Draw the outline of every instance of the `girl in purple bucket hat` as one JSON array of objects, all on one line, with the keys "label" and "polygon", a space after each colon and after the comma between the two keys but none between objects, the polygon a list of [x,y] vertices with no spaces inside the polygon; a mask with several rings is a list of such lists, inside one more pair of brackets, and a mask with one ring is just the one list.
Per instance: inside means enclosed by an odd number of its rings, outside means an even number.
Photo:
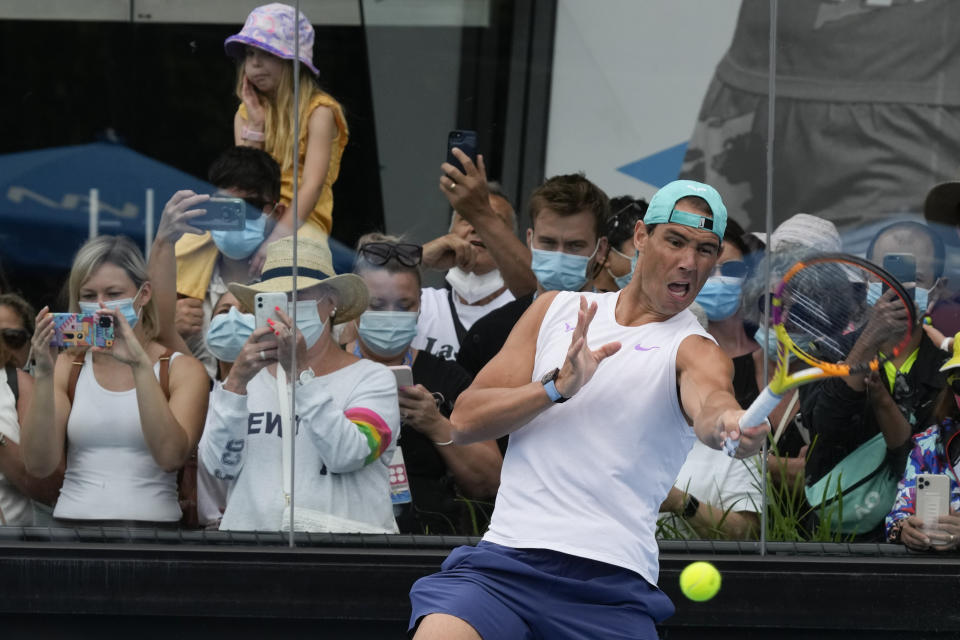
[{"label": "girl in purple bucket hat", "polygon": [[[333,194],[332,187],[338,176],[342,154],[348,139],[348,129],[341,105],[320,87],[315,76],[319,73],[313,62],[314,29],[303,13],[296,20],[294,7],[280,3],[273,3],[258,7],[249,14],[241,31],[225,40],[225,53],[238,60],[236,92],[241,101],[234,120],[235,144],[266,150],[282,168],[281,202],[287,208],[272,233],[251,258],[251,274],[260,275],[268,244],[298,230],[300,237],[310,237],[325,242],[332,227]],[[300,138],[296,144],[299,158],[298,211],[292,211],[294,130],[294,112],[300,123]],[[294,104],[293,83],[293,59],[299,59],[300,93],[299,104]],[[295,51],[295,28],[299,33],[299,49]]]}]

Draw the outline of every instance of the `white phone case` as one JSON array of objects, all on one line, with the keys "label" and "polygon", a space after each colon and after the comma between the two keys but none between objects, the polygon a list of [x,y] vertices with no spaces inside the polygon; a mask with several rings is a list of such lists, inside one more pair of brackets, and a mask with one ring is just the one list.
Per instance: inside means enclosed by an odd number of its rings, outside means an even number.
[{"label": "white phone case", "polygon": [[412,374],[412,369],[406,365],[396,365],[388,367],[394,374],[397,380],[398,387],[405,387],[414,385]]},{"label": "white phone case", "polygon": [[254,302],[255,328],[268,327],[267,319],[280,320],[275,311],[275,307],[279,306],[283,310],[287,310],[287,297],[285,293],[280,292],[255,293]]},{"label": "white phone case", "polygon": [[925,530],[937,532],[937,520],[942,515],[949,515],[950,493],[949,477],[942,474],[919,474],[916,479],[916,515],[923,521]]}]

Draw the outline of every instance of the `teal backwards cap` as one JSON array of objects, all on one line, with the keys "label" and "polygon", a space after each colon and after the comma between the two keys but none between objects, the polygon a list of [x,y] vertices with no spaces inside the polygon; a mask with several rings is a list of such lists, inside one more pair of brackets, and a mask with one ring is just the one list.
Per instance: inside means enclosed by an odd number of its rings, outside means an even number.
[{"label": "teal backwards cap", "polygon": [[[691,180],[678,180],[669,183],[656,192],[650,202],[643,220],[646,225],[662,223],[674,223],[711,231],[719,237],[722,243],[727,221],[727,212],[719,193],[711,186]],[[677,201],[687,196],[696,196],[706,201],[712,212],[712,219],[698,214],[674,210]]]}]

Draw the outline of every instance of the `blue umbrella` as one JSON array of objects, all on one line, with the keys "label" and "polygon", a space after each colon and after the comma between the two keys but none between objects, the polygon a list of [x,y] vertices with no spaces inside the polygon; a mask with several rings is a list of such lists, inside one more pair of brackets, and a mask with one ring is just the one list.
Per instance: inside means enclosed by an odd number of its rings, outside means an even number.
[{"label": "blue umbrella", "polygon": [[175,191],[185,188],[208,194],[215,191],[209,184],[186,173],[120,145],[105,143],[96,143],[0,155],[0,254],[7,265],[41,266],[68,269],[75,252],[88,237],[89,221],[89,195],[91,187],[99,190],[99,234],[126,234],[142,247],[146,232],[145,209],[147,189],[154,189],[154,226],[158,223],[163,206]]}]

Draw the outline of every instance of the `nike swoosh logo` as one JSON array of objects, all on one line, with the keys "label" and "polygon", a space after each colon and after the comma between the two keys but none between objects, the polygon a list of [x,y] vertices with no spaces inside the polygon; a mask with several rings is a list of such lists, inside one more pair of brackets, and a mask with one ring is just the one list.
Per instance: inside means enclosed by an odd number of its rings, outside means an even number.
[{"label": "nike swoosh logo", "polygon": [[575,326],[571,326],[569,323],[565,322],[565,332],[570,332],[574,330],[575,328]]},{"label": "nike swoosh logo", "polygon": [[645,347],[639,344],[634,347],[635,350],[643,352],[659,349],[661,347],[657,346]]}]

